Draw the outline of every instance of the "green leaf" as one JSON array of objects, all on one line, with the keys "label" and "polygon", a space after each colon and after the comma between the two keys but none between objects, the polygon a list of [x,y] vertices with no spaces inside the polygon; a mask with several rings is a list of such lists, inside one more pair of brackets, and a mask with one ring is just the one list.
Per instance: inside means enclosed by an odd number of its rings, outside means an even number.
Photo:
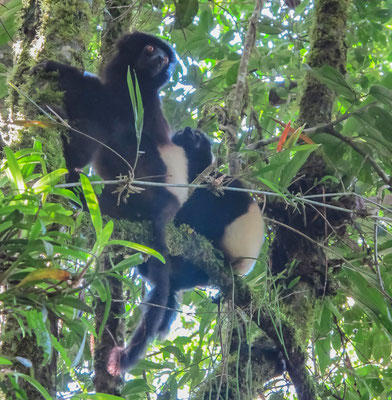
[{"label": "green leaf", "polygon": [[354,118],[360,122],[362,126],[364,133],[371,138],[382,144],[387,149],[392,152],[392,146],[389,142],[385,140],[383,134],[377,127],[372,115],[368,112],[364,112],[359,114],[354,114]]},{"label": "green leaf", "polygon": [[0,356],[0,365],[11,365],[13,364],[12,361],[11,361],[8,359],[4,357]]},{"label": "green leaf", "polygon": [[78,196],[76,196],[74,192],[68,189],[62,188],[54,188],[51,194],[52,195],[57,195],[68,199],[74,202],[80,206],[81,207],[83,207],[83,205]]},{"label": "green leaf", "polygon": [[122,397],[120,397],[113,395],[101,393],[89,394],[84,393],[82,394],[73,395],[72,400],[77,400],[81,399],[86,400],[126,400]]},{"label": "green leaf", "polygon": [[168,380],[166,384],[166,385],[169,389],[170,396],[170,400],[177,400],[177,390],[178,388],[177,381],[174,375],[171,375]]},{"label": "green leaf", "polygon": [[388,111],[383,108],[376,106],[374,106],[369,109],[369,111],[375,119],[375,127],[381,132],[383,136],[388,142],[392,142],[392,133],[391,129],[392,123],[392,115]]},{"label": "green leaf", "polygon": [[198,0],[177,0],[176,4],[176,11],[175,18],[176,16],[174,27],[176,29],[183,29],[190,25],[197,14],[199,8],[199,4]]},{"label": "green leaf", "polygon": [[296,152],[294,156],[285,166],[281,174],[280,179],[280,187],[286,188],[290,184],[292,180],[297,174],[300,169],[304,164],[307,160],[310,154],[320,146],[318,145],[305,145],[301,146],[297,146],[296,148],[291,148],[290,151],[294,151]]},{"label": "green leaf", "polygon": [[30,376],[25,374],[19,373],[12,373],[14,374],[9,374],[7,375],[12,375],[16,377],[19,377],[23,379],[28,382],[32,386],[43,396],[45,400],[53,400],[53,399],[49,394],[47,391],[37,380]]},{"label": "green leaf", "polygon": [[291,280],[287,287],[287,289],[291,289],[292,288],[298,283],[301,278],[301,276],[299,276]]},{"label": "green leaf", "polygon": [[15,155],[9,147],[5,146],[4,149],[8,164],[8,168],[6,171],[9,178],[17,188],[21,194],[25,191],[25,184]]},{"label": "green leaf", "polygon": [[274,183],[259,176],[258,177],[258,178],[263,184],[269,188],[274,192],[278,194],[283,198],[287,200],[287,198],[283,193]]},{"label": "green leaf", "polygon": [[71,366],[71,361],[69,357],[68,356],[68,351],[58,342],[57,338],[53,335],[51,335],[51,338],[54,349],[58,351],[61,356],[61,360],[65,362],[66,365],[69,369]]},{"label": "green leaf", "polygon": [[1,11],[0,16],[1,20],[0,37],[0,46],[4,45],[11,40],[9,35],[14,36],[18,28],[18,22],[17,13],[21,10],[22,6],[22,1],[18,0],[12,0],[7,2],[6,7],[2,2],[0,5],[0,9]]},{"label": "green leaf", "polygon": [[80,177],[81,182],[83,191],[90,214],[91,219],[96,233],[97,239],[101,235],[102,231],[102,218],[99,206],[97,197],[89,180],[83,173]]},{"label": "green leaf", "polygon": [[388,8],[390,9],[378,9],[372,14],[378,19],[379,19],[382,24],[384,24],[388,22],[388,20],[392,18],[392,9]]},{"label": "green leaf", "polygon": [[330,350],[330,337],[329,337],[325,339],[320,339],[316,341],[315,350],[316,348],[316,353],[318,357],[319,367],[320,365],[320,371],[323,373],[331,363]]},{"label": "green leaf", "polygon": [[162,348],[161,349],[162,352],[167,352],[173,354],[177,359],[178,360],[183,363],[186,363],[186,359],[182,351],[178,347],[172,346],[166,346]]},{"label": "green leaf", "polygon": [[167,362],[162,364],[153,362],[148,360],[141,360],[137,365],[137,369],[150,370],[154,369],[155,370],[159,370],[167,368]]},{"label": "green leaf", "polygon": [[124,246],[143,253],[148,254],[155,257],[161,261],[163,263],[165,263],[165,260],[163,256],[158,252],[146,246],[142,245],[132,242],[124,240],[111,240],[106,243],[107,246],[114,245],[119,245]]},{"label": "green leaf", "polygon": [[386,105],[391,108],[392,108],[392,91],[382,86],[377,85],[373,85],[370,89],[369,93],[375,98],[382,103]]},{"label": "green leaf", "polygon": [[52,187],[57,184],[61,177],[68,173],[68,169],[58,169],[54,171],[53,171],[39,179],[33,186],[34,193],[37,194],[41,193],[49,187]]},{"label": "green leaf", "polygon": [[103,229],[101,234],[98,239],[100,245],[103,245],[108,242],[113,232],[114,226],[114,224],[112,220],[109,220]]},{"label": "green leaf", "polygon": [[266,17],[265,17],[259,22],[257,30],[261,33],[272,35],[277,35],[281,33],[282,31],[282,27],[277,26],[275,21],[273,19]]},{"label": "green leaf", "polygon": [[102,318],[102,321],[99,327],[98,336],[98,340],[101,340],[102,335],[104,330],[106,326],[106,323],[108,319],[111,307],[112,299],[110,287],[107,281],[106,279],[104,283],[106,292],[105,295],[106,300],[105,303],[105,307],[104,314]]},{"label": "green leaf", "polygon": [[12,221],[7,221],[5,222],[0,224],[0,233],[8,229],[14,225],[14,222]]},{"label": "green leaf", "polygon": [[87,335],[87,330],[85,330],[83,336],[82,342],[80,344],[78,352],[75,357],[71,365],[73,367],[77,366],[79,363],[84,351]]},{"label": "green leaf", "polygon": [[29,326],[34,332],[37,341],[37,345],[43,349],[43,355],[44,359],[42,365],[46,365],[49,361],[51,357],[52,353],[52,346],[51,339],[50,335],[43,319],[43,313],[41,313],[36,310],[32,310],[26,313],[26,318]]},{"label": "green leaf", "polygon": [[227,71],[225,76],[226,84],[229,86],[235,84],[237,80],[238,71],[240,63],[238,60],[231,65]]},{"label": "green leaf", "polygon": [[391,343],[389,338],[381,331],[378,331],[374,337],[372,354],[375,360],[380,361],[381,359],[390,361],[391,351]]},{"label": "green leaf", "polygon": [[92,308],[79,299],[75,297],[68,296],[64,296],[64,297],[59,296],[55,298],[55,304],[61,304],[66,305],[78,310],[86,312],[90,314],[93,314],[94,312]]},{"label": "green leaf", "polygon": [[345,97],[350,101],[354,101],[356,97],[355,92],[347,83],[343,75],[339,71],[332,67],[328,65],[323,65],[323,67],[313,69],[309,72],[320,81],[336,92],[336,93]]},{"label": "green leaf", "polygon": [[[131,101],[134,117],[134,123],[136,134],[137,140],[138,138],[138,142],[137,149],[139,146],[140,140],[143,129],[144,115],[144,111],[142,99],[140,89],[137,78],[136,74],[133,70],[132,75],[131,73],[128,67],[127,76],[127,80],[128,90],[130,95]],[[134,77],[135,83],[133,81],[132,76]]]},{"label": "green leaf", "polygon": [[323,302],[323,306],[321,311],[319,315],[319,319],[318,323],[320,328],[320,333],[322,336],[326,336],[330,333],[332,321],[331,312],[327,304]]},{"label": "green leaf", "polygon": [[138,253],[124,259],[120,262],[110,269],[111,272],[128,270],[129,269],[135,266],[140,264],[144,261],[143,256],[139,253]]},{"label": "green leaf", "polygon": [[141,393],[147,393],[152,391],[152,389],[147,383],[144,379],[133,379],[126,384],[121,392],[122,396],[127,396],[136,394]]}]

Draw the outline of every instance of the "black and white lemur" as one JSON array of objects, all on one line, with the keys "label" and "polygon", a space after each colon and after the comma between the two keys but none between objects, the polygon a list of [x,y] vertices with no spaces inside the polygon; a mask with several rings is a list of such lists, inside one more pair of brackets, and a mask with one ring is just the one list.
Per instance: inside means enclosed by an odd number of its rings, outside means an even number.
[{"label": "black and white lemur", "polygon": [[[185,202],[176,215],[174,221],[176,226],[183,224],[189,225],[196,232],[204,236],[218,249],[222,251],[226,263],[230,265],[236,273],[245,274],[253,267],[261,249],[264,239],[264,224],[262,214],[257,203],[247,192],[231,191],[226,191],[221,195],[217,195],[203,187],[195,190],[191,197]],[[169,298],[168,309],[160,328],[160,333],[164,333],[169,329],[176,307],[176,291],[192,288],[196,286],[204,286],[208,284],[208,277],[186,254],[181,257],[172,257],[170,284],[171,292]],[[186,127],[183,131],[177,131],[173,137],[173,142],[184,148],[188,162],[188,174],[190,183],[213,162],[213,157],[210,140],[203,132]],[[224,186],[242,188],[244,187],[241,180],[228,178]],[[222,174],[216,174],[216,178],[221,178]]]},{"label": "black and white lemur", "polygon": [[[137,147],[134,119],[127,82],[127,68],[136,73],[142,96],[144,112],[144,123],[140,146],[140,152],[134,173],[136,178],[153,177],[155,181],[171,183],[187,183],[212,162],[211,146],[207,136],[187,128],[173,137],[169,126],[163,114],[158,93],[160,87],[169,81],[175,62],[175,53],[167,43],[153,36],[139,32],[124,35],[116,44],[117,52],[105,68],[102,77],[87,75],[73,67],[52,61],[44,62],[43,67],[46,72],[57,71],[60,87],[64,92],[64,106],[70,125],[106,144],[133,165],[136,157]],[[183,205],[176,218],[176,224],[187,223],[197,232],[206,236],[218,248],[222,250],[226,259],[237,272],[245,273],[251,267],[260,250],[263,239],[263,223],[259,207],[248,194],[228,192],[220,198],[204,189],[198,189],[184,205],[188,195],[187,189],[177,188],[147,187],[142,193],[131,195],[126,204],[116,205],[117,197],[111,193],[111,189],[106,187],[100,198],[100,206],[103,213],[115,218],[138,219],[148,219],[152,221],[154,239],[153,246],[167,256],[165,229],[167,223]],[[141,320],[125,350],[114,348],[108,364],[109,372],[116,375],[134,365],[143,355],[149,342],[159,334],[167,331],[177,307],[176,292],[208,283],[208,276],[185,255],[183,257],[166,257],[166,265],[153,258],[138,269],[153,287],[145,300],[146,305]],[[76,133],[70,132],[69,140],[64,140],[64,151],[70,178],[78,176],[75,171],[89,164],[93,165],[95,171],[104,179],[112,179],[121,174],[126,175],[129,170],[124,161],[102,146]],[[231,186],[242,186],[238,180],[233,180]]]}]

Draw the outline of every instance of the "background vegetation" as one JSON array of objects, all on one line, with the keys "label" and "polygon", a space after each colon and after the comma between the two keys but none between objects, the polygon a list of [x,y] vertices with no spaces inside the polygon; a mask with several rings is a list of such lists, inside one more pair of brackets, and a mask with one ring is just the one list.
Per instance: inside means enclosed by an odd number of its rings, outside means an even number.
[{"label": "background vegetation", "polygon": [[[1,389],[6,399],[256,399],[392,399],[391,339],[392,335],[391,179],[392,99],[392,1],[336,0],[209,1],[205,0],[66,1],[4,0],[0,5],[0,125],[2,156],[0,175]],[[87,178],[82,177],[82,190],[90,212],[79,212],[75,193],[58,185],[66,173],[61,152],[61,124],[55,123],[46,106],[61,105],[61,95],[53,79],[29,71],[42,60],[55,59],[96,73],[111,55],[116,38],[132,28],[160,35],[174,45],[180,60],[170,85],[161,93],[166,115],[174,131],[189,126],[202,129],[212,136],[220,170],[243,178],[255,192],[268,226],[263,252],[253,271],[243,279],[234,279],[212,247],[186,229],[168,228],[172,254],[187,252],[209,271],[221,297],[204,288],[184,293],[183,304],[168,340],[154,342],[145,358],[122,381],[106,374],[107,351],[128,337],[139,316],[139,305],[145,286],[132,268],[143,261],[142,252],[158,256],[146,246],[149,241],[148,224],[104,220],[100,213],[96,196]]]}]

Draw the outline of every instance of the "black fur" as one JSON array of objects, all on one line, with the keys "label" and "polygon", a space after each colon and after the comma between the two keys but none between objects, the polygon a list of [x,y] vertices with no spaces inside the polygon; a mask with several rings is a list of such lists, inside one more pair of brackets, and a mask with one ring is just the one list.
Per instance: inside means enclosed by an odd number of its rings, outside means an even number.
[{"label": "black fur", "polygon": [[[231,261],[227,250],[222,247],[221,242],[224,236],[225,228],[237,218],[247,213],[250,205],[253,201],[252,197],[246,192],[225,191],[222,196],[218,196],[206,189],[202,188],[195,190],[191,197],[185,202],[176,215],[174,221],[175,225],[187,224],[198,233],[206,237],[218,249],[222,250],[227,262]],[[213,162],[210,140],[203,132],[186,127],[183,131],[177,131],[173,137],[174,143],[184,148],[188,161],[188,176],[190,183]],[[177,291],[193,288],[197,286],[204,286],[208,284],[208,275],[186,256],[182,257],[171,257],[170,269],[170,299],[175,298]],[[168,304],[166,314],[159,329],[159,334],[163,335],[168,331],[176,313],[176,308]],[[230,179],[227,186],[243,188],[243,184],[237,179]],[[254,238],[262,244],[263,238]]]},{"label": "black fur", "polygon": [[[159,88],[168,82],[175,64],[175,53],[169,45],[156,37],[140,32],[124,35],[116,44],[117,52],[104,69],[102,77],[87,75],[73,67],[52,61],[42,64],[46,72],[57,71],[60,88],[64,91],[64,104],[69,123],[74,128],[104,143],[122,156],[133,166],[135,161],[137,145],[134,117],[127,82],[127,70],[135,71],[141,91],[144,110],[144,123],[140,146],[140,154],[135,171],[135,178],[153,177],[154,181],[165,182],[167,170],[167,166],[161,156],[160,149],[164,146],[174,146],[171,140],[172,132],[163,114],[159,97]],[[145,301],[158,306],[146,306],[142,319],[132,338],[129,346],[124,350],[117,349],[109,361],[108,370],[114,374],[126,369],[135,363],[144,352],[149,340],[157,335],[165,315],[165,309],[159,306],[176,305],[175,298],[170,292],[170,260],[164,265],[152,257],[144,267],[146,277],[154,287]],[[131,195],[126,203],[116,206],[117,196],[112,194],[114,187],[106,187],[100,197],[100,206],[103,213],[115,218],[140,219],[150,219],[153,225],[154,248],[166,255],[165,226],[180,207],[180,201],[166,188],[148,187],[140,194]],[[78,170],[91,163],[98,174],[104,179],[114,179],[121,174],[126,176],[129,169],[124,161],[103,146],[70,130],[68,140],[64,140],[64,150],[70,181],[76,180]],[[185,171],[186,164],[176,166]]]},{"label": "black fur", "polygon": [[[175,217],[175,223],[178,227],[181,224],[187,224],[197,232],[209,239],[216,248],[220,248],[220,243],[223,236],[225,227],[227,226],[237,218],[247,212],[249,206],[253,201],[250,195],[245,192],[241,192],[225,191],[222,196],[218,196],[206,189],[196,189],[192,196],[188,199],[177,213]],[[197,130],[192,131],[188,126],[182,131],[176,132],[173,138],[173,142],[180,146],[183,146],[187,156],[188,161],[191,165],[188,167],[189,175],[189,182],[193,181],[196,177],[200,173],[211,164],[212,160],[211,147],[209,140],[205,134]],[[227,186],[243,188],[243,185],[239,179],[229,179]],[[215,177],[221,177],[220,173]],[[209,145],[209,152],[206,150]]]},{"label": "black fur", "polygon": [[[145,336],[150,340],[157,336],[164,336],[169,330],[171,324],[175,318],[178,307],[177,295],[179,291],[193,288],[197,286],[207,286],[209,280],[208,275],[190,259],[185,256],[170,257],[169,272],[169,287],[157,284],[150,293],[149,302],[157,302],[159,298],[163,307],[146,315],[142,323],[135,332],[130,345],[121,356],[120,361],[122,369],[128,369],[144,352],[144,348],[140,344]],[[225,191],[222,196],[217,196],[209,190],[200,188],[195,190],[193,194],[184,204],[175,216],[174,222],[176,226],[186,224],[193,228],[196,232],[203,235],[211,241],[214,246],[222,251],[227,262],[231,261],[230,249],[223,248],[222,243],[226,227],[239,217],[245,215],[253,201],[252,197],[247,192],[239,192]],[[173,143],[184,148],[188,162],[188,180],[191,182],[213,162],[210,139],[203,133],[188,127],[173,136]],[[139,271],[145,278],[150,279],[151,273],[151,264],[144,264],[139,267]],[[227,186],[238,187],[243,187],[241,181],[231,178]],[[261,236],[253,239],[261,244],[263,240]],[[159,273],[154,271],[153,275]],[[164,311],[163,317],[160,313]]]}]

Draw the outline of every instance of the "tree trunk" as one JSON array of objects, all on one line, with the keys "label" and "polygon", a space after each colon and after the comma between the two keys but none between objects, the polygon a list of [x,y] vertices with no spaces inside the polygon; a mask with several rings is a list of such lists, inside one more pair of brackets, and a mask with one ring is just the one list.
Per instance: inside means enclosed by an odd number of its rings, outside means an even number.
[{"label": "tree trunk", "polygon": [[[247,307],[248,315],[266,336],[253,341],[244,356],[244,335],[242,341],[242,346],[236,346],[236,334],[228,335],[232,339],[230,357],[221,361],[226,369],[214,372],[200,390],[191,397],[195,399],[204,398],[218,398],[220,394],[223,398],[247,400],[253,399],[271,378],[282,373],[282,369],[286,367],[300,400],[312,400],[317,398],[316,387],[307,367],[308,354],[307,350],[314,322],[317,299],[326,295],[334,295],[333,282],[327,273],[328,267],[326,256],[319,243],[323,244],[329,232],[325,227],[326,221],[320,216],[327,215],[324,209],[315,213],[314,209],[306,208],[300,211],[287,208],[285,204],[271,203],[266,206],[266,214],[278,222],[275,228],[275,236],[271,251],[271,270],[275,276],[294,263],[294,268],[288,268],[287,284],[295,278],[301,277],[294,290],[285,292],[285,299],[278,309],[270,304],[266,304],[252,311],[249,306],[238,299],[235,291],[233,295],[234,303],[242,308]],[[314,23],[310,33],[310,45],[309,64],[314,68],[327,64],[345,73],[346,49],[344,44],[348,8],[350,4],[350,0],[315,0]],[[314,78],[308,73],[303,84],[303,90],[300,99],[300,117],[297,125],[306,124],[310,127],[322,122],[330,122],[335,97],[333,92]],[[289,188],[294,193],[304,193],[313,188],[314,182],[324,176],[324,161],[319,154],[310,158],[298,175],[302,178]],[[345,222],[348,216],[335,214],[334,226]],[[328,192],[328,187],[316,186],[312,193]],[[250,361],[253,373],[245,375]],[[234,374],[223,374],[234,370]],[[277,301],[272,296],[270,301]]]},{"label": "tree trunk", "polygon": [[[31,99],[44,108],[46,104],[61,106],[61,99],[58,89],[43,82],[39,73],[32,74],[31,70],[37,63],[44,60],[53,59],[82,66],[92,32],[91,22],[97,10],[102,10],[103,6],[96,1],[90,6],[88,2],[81,2],[77,0],[66,0],[61,2],[53,0],[30,0],[24,2],[24,6],[21,12],[21,25],[18,33],[19,49],[15,54],[13,68],[9,81],[20,90],[10,89],[6,102],[8,109],[8,117],[11,122],[17,120],[37,120],[45,118],[31,101]],[[52,396],[56,398],[56,352],[53,353],[49,363],[43,365],[43,355],[37,344],[37,339],[33,333],[22,335],[19,323],[11,317],[6,319],[4,330],[5,334],[2,338],[2,353],[12,357],[23,357],[31,361],[35,377]],[[41,141],[43,150],[47,156],[47,165],[49,172],[65,164],[61,150],[62,142],[58,129],[49,128],[45,129],[36,128],[18,129],[11,128],[2,132],[5,143],[16,149],[24,147],[32,147],[33,138]],[[29,384],[21,380],[20,386],[24,389],[29,400],[42,399],[41,395]],[[54,315],[49,312],[48,317],[52,334],[57,338],[58,322]],[[16,364],[19,371],[30,374],[27,368]]]}]

